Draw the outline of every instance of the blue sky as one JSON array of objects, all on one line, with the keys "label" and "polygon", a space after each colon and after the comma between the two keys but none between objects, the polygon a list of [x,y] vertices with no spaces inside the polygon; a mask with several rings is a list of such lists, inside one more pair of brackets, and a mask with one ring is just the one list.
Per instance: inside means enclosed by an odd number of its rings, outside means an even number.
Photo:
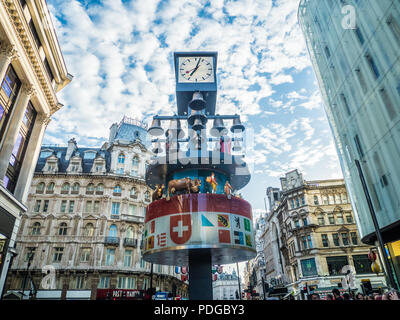
[{"label": "blue sky", "polygon": [[173,51],[218,51],[219,92],[216,111],[221,114],[241,114],[246,126],[254,131],[255,145],[247,157],[248,162],[254,165],[252,180],[241,193],[251,203],[256,216],[263,211],[265,190],[269,186],[279,186],[279,178],[287,171],[299,169],[307,180],[342,177],[335,148],[303,37],[297,21],[298,0],[274,0],[271,8],[269,0],[171,0],[167,1],[151,0],[96,0],[47,0],[69,72],[75,76],[72,83],[58,95],[65,107],[55,114],[44,139],[44,144],[64,144],[72,137],[76,138],[79,146],[100,146],[108,137],[110,124],[120,121],[124,115],[141,119],[149,123],[153,114],[170,115],[176,110],[173,60]]}]

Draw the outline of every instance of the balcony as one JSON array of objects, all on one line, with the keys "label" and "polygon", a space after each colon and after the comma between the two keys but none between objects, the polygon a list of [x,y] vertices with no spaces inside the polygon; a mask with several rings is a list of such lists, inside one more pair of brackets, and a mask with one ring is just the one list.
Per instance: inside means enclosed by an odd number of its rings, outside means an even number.
[{"label": "balcony", "polygon": [[124,246],[126,247],[130,247],[137,248],[138,239],[137,241],[137,239],[129,238],[124,238]]},{"label": "balcony", "polygon": [[119,246],[120,240],[120,238],[118,237],[105,237],[104,242],[104,243],[108,245],[112,245]]},{"label": "balcony", "polygon": [[111,219],[118,220],[120,219],[120,216],[117,214],[111,214]]},{"label": "balcony", "polygon": [[130,222],[140,223],[144,223],[144,217],[140,216],[131,215],[127,214],[122,214],[121,216],[121,220],[124,220]]}]

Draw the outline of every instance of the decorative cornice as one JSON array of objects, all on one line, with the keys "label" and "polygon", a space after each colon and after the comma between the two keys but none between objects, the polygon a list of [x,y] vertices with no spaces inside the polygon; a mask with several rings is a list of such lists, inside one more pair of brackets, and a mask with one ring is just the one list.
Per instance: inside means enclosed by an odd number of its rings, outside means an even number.
[{"label": "decorative cornice", "polygon": [[46,126],[51,122],[51,118],[45,114],[43,113],[39,113],[37,116],[36,121],[44,125],[45,126]]},{"label": "decorative cornice", "polygon": [[6,44],[4,41],[0,41],[0,54],[6,56],[9,60],[10,58],[10,62],[18,58],[19,58],[19,56],[18,52],[15,48],[15,46],[10,44]]},{"label": "decorative cornice", "polygon": [[36,45],[31,43],[29,35],[30,31],[24,18],[23,13],[19,7],[21,5],[13,3],[19,1],[11,0],[1,0],[5,7],[11,23],[13,26],[15,31],[19,38],[21,44],[24,48],[27,56],[31,64],[31,66],[37,79],[40,84],[50,108],[51,114],[55,113],[59,108],[59,103],[48,75],[43,63],[40,58],[38,50],[35,46]]}]

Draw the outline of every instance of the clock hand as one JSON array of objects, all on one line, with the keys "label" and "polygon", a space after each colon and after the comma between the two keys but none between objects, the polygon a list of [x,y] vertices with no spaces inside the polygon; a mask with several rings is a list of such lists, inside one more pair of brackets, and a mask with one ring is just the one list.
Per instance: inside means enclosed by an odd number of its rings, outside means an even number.
[{"label": "clock hand", "polygon": [[201,60],[200,58],[195,68],[190,75],[191,76],[196,72],[199,67],[200,61]]}]

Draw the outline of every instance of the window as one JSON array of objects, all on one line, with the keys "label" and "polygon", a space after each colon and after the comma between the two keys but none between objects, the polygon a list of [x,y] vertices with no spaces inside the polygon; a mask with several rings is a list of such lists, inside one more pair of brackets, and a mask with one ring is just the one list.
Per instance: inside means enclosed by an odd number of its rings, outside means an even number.
[{"label": "window", "polygon": [[314,196],[314,205],[319,205],[319,201],[318,196]]},{"label": "window", "polygon": [[311,235],[309,235],[307,236],[308,248],[312,249],[310,248],[313,248]]},{"label": "window", "polygon": [[303,218],[302,221],[303,221],[303,225],[306,226],[308,225],[307,218]]},{"label": "window", "polygon": [[74,211],[74,201],[70,201],[69,204],[69,213],[73,213]]},{"label": "window", "polygon": [[99,184],[98,186],[97,184],[96,190],[96,194],[103,194],[104,190],[104,186],[103,184]]},{"label": "window", "polygon": [[339,239],[339,234],[336,233],[332,235],[334,244],[336,246],[340,246]]},{"label": "window", "polygon": [[331,225],[335,224],[335,219],[333,215],[334,214],[329,214],[328,217],[329,222]]},{"label": "window", "polygon": [[69,183],[65,183],[62,185],[61,192],[62,194],[66,194],[69,193],[70,188],[70,184]]},{"label": "window", "polygon": [[348,195],[344,194],[343,193],[342,198],[343,203],[347,203],[347,196]]},{"label": "window", "polygon": [[83,262],[89,262],[90,257],[91,253],[91,248],[83,248],[81,251],[80,261]]},{"label": "window", "polygon": [[60,209],[61,213],[65,213],[66,212],[67,200],[62,200],[61,204],[61,208]]},{"label": "window", "polygon": [[93,209],[93,201],[86,201],[85,212],[87,213],[91,213]]},{"label": "window", "polygon": [[126,232],[126,238],[131,239],[135,238],[134,237],[133,227],[132,229],[132,227],[129,227]]},{"label": "window", "polygon": [[31,235],[35,236],[36,235],[40,235],[41,225],[39,222],[36,222],[33,224],[32,231]]},{"label": "window", "polygon": [[347,233],[343,233],[341,234],[342,236],[342,241],[344,246],[348,246],[349,244],[348,234]]},{"label": "window", "polygon": [[120,203],[116,202],[113,202],[112,205],[112,210],[111,214],[114,215],[119,215],[120,211]]},{"label": "window", "polygon": [[115,253],[115,249],[110,249],[109,247],[106,251],[106,266],[112,266],[114,263]]},{"label": "window", "polygon": [[131,175],[134,176],[138,176],[139,170],[139,161],[138,157],[135,156],[132,160],[132,166]]},{"label": "window", "polygon": [[79,183],[75,183],[72,188],[72,193],[77,194],[79,193],[80,186]]},{"label": "window", "polygon": [[36,247],[29,247],[25,249],[27,250],[26,251],[25,255],[24,262],[28,262],[31,258],[31,261],[33,261],[36,249]]},{"label": "window", "polygon": [[353,222],[353,220],[352,215],[346,215],[346,222],[350,224],[354,223]]},{"label": "window", "polygon": [[343,215],[341,214],[337,214],[337,223],[340,224],[344,224],[344,222]]},{"label": "window", "polygon": [[35,41],[38,48],[40,48],[42,46],[41,41],[37,32],[36,28],[34,24],[33,19],[31,19],[29,23],[29,26]]},{"label": "window", "polygon": [[147,202],[151,201],[150,200],[150,192],[148,191],[146,191],[144,195],[146,203]]},{"label": "window", "polygon": [[295,204],[294,199],[291,199],[291,207],[294,208],[295,208]]},{"label": "window", "polygon": [[96,156],[96,152],[92,151],[88,151],[84,153],[84,159],[95,159]]},{"label": "window", "polygon": [[101,276],[99,280],[99,284],[98,287],[104,289],[109,288],[110,282],[110,277],[108,276]]},{"label": "window", "polygon": [[64,248],[54,248],[54,251],[53,262],[58,263],[62,261],[63,251]]},{"label": "window", "polygon": [[100,202],[101,201],[95,201],[94,204],[94,213],[98,213],[99,212]]},{"label": "window", "polygon": [[41,204],[41,200],[36,200],[36,202],[34,208],[34,212],[39,212],[40,210]]},{"label": "window", "polygon": [[321,235],[323,247],[329,247],[329,243],[328,236],[327,234],[323,234]]},{"label": "window", "polygon": [[130,197],[133,198],[137,198],[137,189],[134,187],[133,187],[130,192]]},{"label": "window", "polygon": [[335,194],[335,204],[341,204],[341,199],[340,194]]},{"label": "window", "polygon": [[130,267],[132,262],[132,250],[125,250],[124,259],[124,266],[126,267]]},{"label": "window", "polygon": [[36,111],[33,106],[31,102],[29,102],[25,112],[23,120],[15,143],[12,152],[6,174],[4,178],[4,186],[12,193],[14,192],[15,188],[19,175],[25,155],[26,150],[28,145],[35,121],[36,115]]},{"label": "window", "polygon": [[346,256],[337,256],[335,257],[328,257],[326,258],[329,272],[330,275],[340,275],[341,271],[344,266],[348,265],[348,260]]},{"label": "window", "polygon": [[117,226],[115,225],[111,225],[109,229],[109,233],[108,236],[111,237],[117,237]]},{"label": "window", "polygon": [[317,275],[317,270],[315,260],[316,259],[313,258],[309,259],[301,260],[301,264],[302,272],[304,277]]},{"label": "window", "polygon": [[90,183],[86,188],[86,194],[93,194],[94,192],[94,184]]},{"label": "window", "polygon": [[84,287],[85,280],[84,282],[84,276],[76,276],[75,287],[77,289],[83,289]]},{"label": "window", "polygon": [[129,208],[128,214],[131,215],[136,215],[137,206],[132,204],[131,205],[130,203]]},{"label": "window", "polygon": [[304,236],[302,237],[303,249],[308,249],[307,238],[308,237]]},{"label": "window", "polygon": [[355,232],[351,232],[351,240],[353,245],[358,245],[358,240],[357,233]]},{"label": "window", "polygon": [[120,185],[116,185],[114,188],[114,193],[121,194],[122,190]]},{"label": "window", "polygon": [[39,194],[43,194],[45,187],[45,183],[42,182],[38,184],[36,188],[36,193]]},{"label": "window", "polygon": [[67,235],[67,224],[65,223],[61,223],[59,229],[58,235]]},{"label": "window", "polygon": [[371,267],[371,263],[368,258],[368,255],[355,255],[353,256],[352,256],[354,263],[355,270],[357,274],[362,274],[373,273]]},{"label": "window", "polygon": [[296,197],[296,206],[299,207],[300,207],[300,202],[298,197]]},{"label": "window", "polygon": [[325,224],[325,219],[323,215],[320,215],[318,218],[318,224],[322,226],[326,225]]},{"label": "window", "polygon": [[305,204],[305,197],[303,196],[301,196],[301,205],[304,206]]},{"label": "window", "polygon": [[134,278],[128,277],[118,277],[118,281],[117,288],[120,289],[134,289]]},{"label": "window", "polygon": [[124,154],[121,153],[118,157],[118,163],[120,164],[124,164],[125,162],[125,158]]},{"label": "window", "polygon": [[47,72],[49,76],[51,83],[54,79],[54,76],[49,63],[46,57],[45,58],[43,61]]},{"label": "window", "polygon": [[55,185],[53,182],[51,183],[47,186],[46,193],[51,194],[55,191],[54,190]]},{"label": "window", "polygon": [[323,199],[323,203],[324,205],[328,205],[329,204],[328,199],[329,198],[325,195],[321,198]]},{"label": "window", "polygon": [[88,223],[88,225],[87,223],[84,229],[84,236],[92,237],[94,234],[94,227],[92,223]]},{"label": "window", "polygon": [[300,228],[300,225],[299,220],[296,220],[294,221],[295,225],[296,228]]},{"label": "window", "polygon": [[50,200],[45,200],[44,203],[43,212],[47,212],[48,211],[49,201]]}]

